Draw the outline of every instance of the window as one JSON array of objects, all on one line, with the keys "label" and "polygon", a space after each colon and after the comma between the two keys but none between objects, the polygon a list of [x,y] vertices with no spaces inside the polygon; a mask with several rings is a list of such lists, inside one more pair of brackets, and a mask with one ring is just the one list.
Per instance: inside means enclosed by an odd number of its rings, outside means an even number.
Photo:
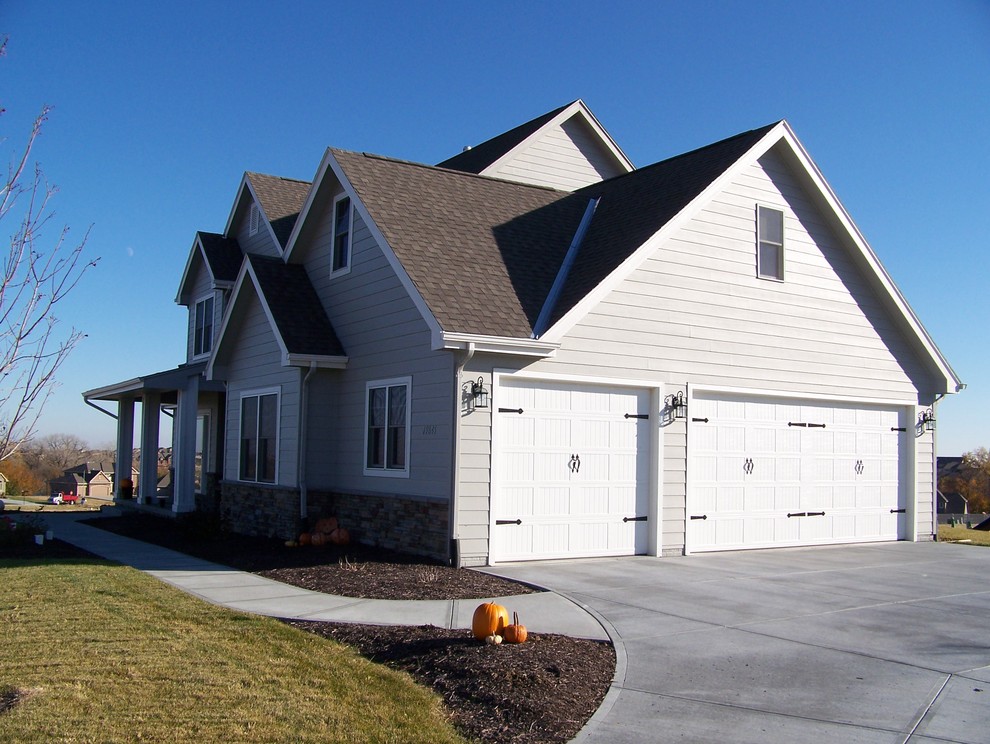
[{"label": "window", "polygon": [[257,234],[261,225],[261,217],[260,210],[257,204],[252,204],[250,208],[249,225],[249,235],[253,236]]},{"label": "window", "polygon": [[349,197],[344,196],[338,198],[334,204],[334,217],[331,273],[346,272],[349,268],[351,241],[351,207]]},{"label": "window", "polygon": [[240,466],[240,480],[247,481],[271,483],[276,482],[276,465],[279,403],[277,391],[242,394],[241,399]]},{"label": "window", "polygon": [[209,353],[212,349],[214,314],[214,298],[211,296],[196,303],[195,310],[194,345],[194,357]]},{"label": "window", "polygon": [[779,210],[758,206],[758,277],[779,280],[784,280],[783,225],[783,212]]},{"label": "window", "polygon": [[408,475],[408,457],[410,424],[409,405],[411,379],[405,378],[379,382],[369,383],[367,389],[367,443],[365,473],[371,475]]},{"label": "window", "polygon": [[196,493],[203,493],[206,486],[204,479],[205,470],[208,466],[209,452],[209,413],[202,412],[197,415],[195,442],[195,457],[194,484]]}]

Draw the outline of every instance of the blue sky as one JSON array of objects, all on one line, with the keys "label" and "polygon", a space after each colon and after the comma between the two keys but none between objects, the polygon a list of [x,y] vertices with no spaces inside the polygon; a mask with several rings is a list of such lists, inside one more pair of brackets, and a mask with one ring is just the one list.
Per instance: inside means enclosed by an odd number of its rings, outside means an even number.
[{"label": "blue sky", "polygon": [[6,59],[0,60],[0,135],[5,159],[24,140],[32,118],[46,102],[55,107],[34,155],[59,188],[56,220],[80,236],[93,225],[86,255],[102,259],[62,310],[61,318],[89,335],[63,368],[61,387],[44,415],[39,434],[69,431],[98,446],[114,440],[114,421],[82,404],[81,391],[175,366],[184,357],[185,311],[173,302],[195,230],[222,231],[243,171],[252,170],[310,180],[327,145],[432,163],[575,98],[583,98],[635,164],[644,165],[786,117],[885,266],[969,389],[944,401],[939,410],[939,455],[955,454],[990,444],[990,346],[987,342],[990,209],[990,3],[985,0],[858,2],[450,2],[61,2],[2,0],[0,32],[10,37]]}]

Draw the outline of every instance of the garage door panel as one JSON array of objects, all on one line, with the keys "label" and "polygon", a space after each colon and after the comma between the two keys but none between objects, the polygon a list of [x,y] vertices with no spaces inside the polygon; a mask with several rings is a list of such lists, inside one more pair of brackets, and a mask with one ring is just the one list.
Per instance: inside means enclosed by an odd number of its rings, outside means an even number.
[{"label": "garage door panel", "polygon": [[854,540],[897,539],[907,519],[894,514],[902,497],[899,457],[902,444],[899,434],[890,430],[901,418],[897,409],[817,401],[796,401],[703,393],[692,398],[692,417],[698,409],[708,411],[708,421],[693,421],[689,433],[688,513],[706,519],[688,523],[688,550],[714,550],[756,546],[816,544]]},{"label": "garage door panel", "polygon": [[647,551],[647,523],[621,519],[648,515],[652,429],[656,422],[635,417],[650,414],[650,391],[559,382],[508,381],[499,386],[499,407],[514,410],[494,413],[500,417],[494,449],[499,477],[492,498],[493,519],[490,554],[493,561],[624,554]]}]

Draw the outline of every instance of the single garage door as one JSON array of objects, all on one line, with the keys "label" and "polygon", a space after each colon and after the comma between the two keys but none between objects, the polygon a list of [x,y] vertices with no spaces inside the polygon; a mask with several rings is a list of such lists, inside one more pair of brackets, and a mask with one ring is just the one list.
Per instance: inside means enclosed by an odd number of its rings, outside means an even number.
[{"label": "single garage door", "polygon": [[898,539],[906,536],[907,517],[904,490],[900,482],[900,448],[904,423],[897,408],[796,400],[710,394],[695,394],[690,410],[689,481],[687,545],[690,552],[758,547],[787,546]]},{"label": "single garage door", "polygon": [[496,478],[492,501],[491,560],[499,561],[638,554],[646,552],[650,461],[650,392],[620,387],[575,385],[555,382],[507,381],[499,387],[496,430]]}]

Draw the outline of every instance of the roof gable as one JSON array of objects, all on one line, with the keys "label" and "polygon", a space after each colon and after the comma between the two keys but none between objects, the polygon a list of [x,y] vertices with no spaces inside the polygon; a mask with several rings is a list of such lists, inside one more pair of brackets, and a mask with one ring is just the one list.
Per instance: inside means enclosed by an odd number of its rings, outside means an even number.
[{"label": "roof gable", "polygon": [[235,311],[251,292],[257,296],[281,352],[283,366],[307,366],[311,363],[325,367],[343,367],[347,363],[344,350],[302,265],[288,265],[279,259],[248,254],[242,266],[233,291],[229,310],[225,316],[207,368],[207,378],[213,378],[216,367],[230,352],[231,325],[237,323],[240,315]]},{"label": "roof gable", "polygon": [[570,190],[634,170],[633,165],[583,102],[578,100],[534,119],[441,163],[437,166],[519,182]]},{"label": "roof gable", "polygon": [[236,277],[243,255],[237,240],[213,233],[197,232],[193,245],[190,250],[175,300],[176,304],[188,304],[193,299],[190,295],[197,271],[202,265],[210,274],[211,284],[214,288],[231,286]]},{"label": "roof gable", "polygon": [[305,202],[311,183],[304,181],[246,171],[243,176],[222,235],[233,238],[233,231],[251,204],[256,204],[264,217],[263,224],[278,252],[284,252],[296,221]]}]

